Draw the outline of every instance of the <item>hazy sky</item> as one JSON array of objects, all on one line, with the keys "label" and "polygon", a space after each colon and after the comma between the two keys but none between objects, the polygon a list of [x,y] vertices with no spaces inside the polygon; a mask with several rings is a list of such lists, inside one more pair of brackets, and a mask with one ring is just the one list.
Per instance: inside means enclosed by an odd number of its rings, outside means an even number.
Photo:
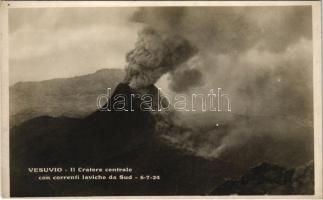
[{"label": "hazy sky", "polygon": [[[142,10],[135,8],[15,8],[9,10],[9,20],[10,42],[9,46],[10,64],[10,84],[20,81],[34,81],[62,77],[67,77],[92,73],[99,69],[106,68],[123,68],[125,64],[125,53],[132,49],[137,38],[137,33],[144,24],[172,32],[176,32],[185,36],[200,49],[198,62],[202,66],[197,66],[205,75],[206,82],[222,87],[229,87],[230,78],[240,85],[238,78],[251,81],[255,77],[245,78],[252,75],[246,71],[250,69],[256,78],[265,70],[275,69],[280,70],[291,63],[301,63],[308,60],[307,67],[298,66],[299,68],[310,69],[311,57],[311,11],[309,7],[223,7],[193,8],[173,8],[169,9],[149,8]],[[294,49],[302,49],[300,55],[288,54]],[[143,18],[141,23],[135,22],[134,13]],[[231,76],[237,72],[237,77]],[[163,78],[164,82],[168,82]]]},{"label": "hazy sky", "polygon": [[106,68],[120,68],[124,67],[125,59],[125,53],[132,48],[136,39],[138,30],[141,25],[137,23],[133,23],[129,22],[130,15],[134,12],[134,8],[125,8],[121,9],[109,8],[36,8],[30,9],[16,8],[9,10],[10,52],[10,83],[12,84],[20,81],[43,80],[61,77],[68,77],[79,75],[92,73],[99,69]]}]

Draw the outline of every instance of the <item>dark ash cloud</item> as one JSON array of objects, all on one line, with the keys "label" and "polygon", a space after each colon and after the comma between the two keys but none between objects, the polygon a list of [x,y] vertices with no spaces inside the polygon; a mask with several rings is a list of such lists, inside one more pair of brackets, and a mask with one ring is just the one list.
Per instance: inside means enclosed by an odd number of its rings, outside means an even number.
[{"label": "dark ash cloud", "polygon": [[177,70],[171,73],[169,78],[170,80],[169,86],[173,91],[178,92],[184,92],[189,88],[198,86],[203,85],[203,76],[202,72],[197,69],[179,69],[181,70]]}]

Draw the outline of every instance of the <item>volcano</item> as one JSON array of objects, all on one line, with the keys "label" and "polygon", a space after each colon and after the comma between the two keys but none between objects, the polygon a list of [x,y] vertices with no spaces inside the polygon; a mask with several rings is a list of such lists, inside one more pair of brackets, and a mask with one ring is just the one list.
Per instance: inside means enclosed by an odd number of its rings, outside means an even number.
[{"label": "volcano", "polygon": [[[156,119],[150,112],[139,110],[141,99],[136,99],[132,104],[133,112],[125,112],[111,111],[107,112],[97,111],[82,119],[62,117],[58,118],[43,116],[32,119],[12,128],[10,138],[11,196],[17,197],[24,196],[71,196],[130,195],[206,195],[213,191],[214,187],[222,183],[225,179],[239,172],[233,165],[217,160],[209,160],[193,155],[186,151],[174,147],[155,132]],[[103,168],[133,168],[132,177],[147,177],[158,176],[161,180],[113,180],[109,181],[95,180],[88,181],[80,180],[67,180],[53,181],[39,180],[40,174],[27,172],[30,167],[36,168],[53,167],[63,168],[63,172],[58,175],[72,174],[67,169],[80,167]],[[114,96],[121,94],[129,97],[137,91],[122,83],[117,86],[110,99],[109,106],[113,103]],[[88,175],[98,175],[90,172]],[[128,101],[126,107],[130,107]]]}]

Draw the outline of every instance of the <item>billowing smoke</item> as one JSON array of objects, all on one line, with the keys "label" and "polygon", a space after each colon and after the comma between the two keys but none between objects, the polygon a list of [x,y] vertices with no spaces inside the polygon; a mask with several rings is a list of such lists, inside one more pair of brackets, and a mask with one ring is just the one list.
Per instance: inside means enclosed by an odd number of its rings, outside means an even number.
[{"label": "billowing smoke", "polygon": [[134,88],[143,88],[155,83],[162,75],[166,73],[174,70],[182,63],[188,59],[197,52],[197,49],[193,46],[184,38],[178,35],[162,34],[153,29],[149,27],[142,30],[138,35],[138,40],[135,45],[135,48],[127,54],[126,59],[128,63],[126,70],[127,70],[127,74],[126,81],[130,83]]},{"label": "billowing smoke", "polygon": [[191,88],[204,85],[204,75],[201,70],[201,66],[200,65],[202,64],[201,60],[199,56],[194,56],[194,57],[170,73],[168,78],[169,80],[169,88],[175,92],[179,93],[180,92],[185,92]]},{"label": "billowing smoke", "polygon": [[[266,160],[289,166],[298,165],[313,159],[313,134],[312,49],[312,35],[311,8],[306,6],[293,7],[285,6],[281,7],[179,7],[142,8],[135,12],[132,21],[143,24],[150,27],[160,35],[176,35],[184,38],[199,49],[198,53],[186,57],[183,62],[163,72],[168,72],[168,88],[162,88],[167,92],[184,92],[188,95],[194,92],[206,93],[211,89],[222,88],[231,96],[232,112],[228,113],[210,112],[194,112],[180,113],[178,117],[171,116],[171,123],[175,123],[177,128],[172,127],[165,137],[178,147],[186,149],[200,156],[211,159],[218,158],[245,165]],[[161,76],[156,76],[155,81]]]}]

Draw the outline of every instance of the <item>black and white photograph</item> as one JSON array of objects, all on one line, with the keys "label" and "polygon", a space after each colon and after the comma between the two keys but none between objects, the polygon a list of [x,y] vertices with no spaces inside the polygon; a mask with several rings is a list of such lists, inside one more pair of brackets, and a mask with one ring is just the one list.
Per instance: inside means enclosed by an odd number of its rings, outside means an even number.
[{"label": "black and white photograph", "polygon": [[8,145],[9,197],[168,196],[269,196],[273,195],[311,197],[322,194],[322,129],[321,106],[321,96],[320,61],[321,56],[316,49],[321,43],[317,32],[322,29],[315,21],[320,19],[320,2],[292,3],[280,5],[270,4],[190,4],[151,3],[94,5],[74,4],[67,6],[22,6],[13,2],[7,5],[7,89],[8,113],[7,119]]}]

